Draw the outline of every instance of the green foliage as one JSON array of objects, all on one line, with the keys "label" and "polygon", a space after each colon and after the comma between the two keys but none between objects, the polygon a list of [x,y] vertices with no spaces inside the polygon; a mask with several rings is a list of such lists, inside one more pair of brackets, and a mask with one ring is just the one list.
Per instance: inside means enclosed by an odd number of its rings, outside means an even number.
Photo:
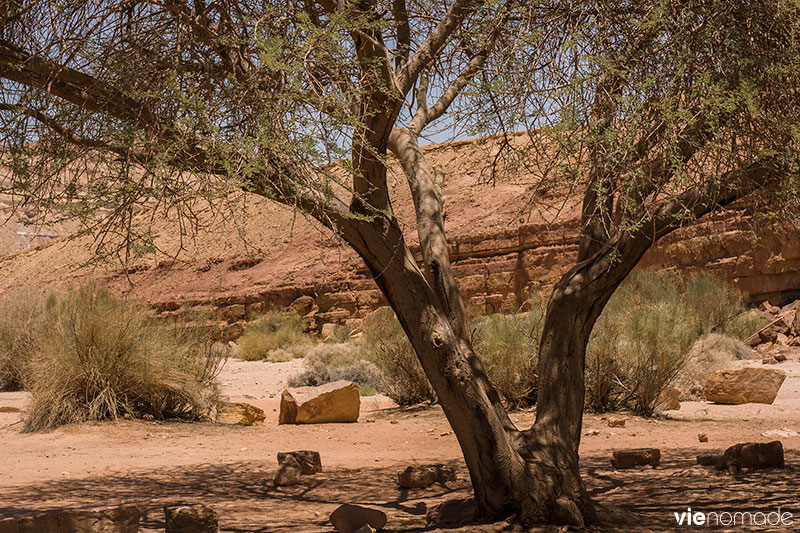
[{"label": "green foliage", "polygon": [[362,326],[364,333],[364,359],[374,362],[381,371],[382,377],[378,390],[402,406],[413,405],[418,403],[435,401],[436,397],[430,384],[407,337],[393,311],[386,306],[378,309],[366,318]]},{"label": "green foliage", "polygon": [[284,361],[303,356],[312,343],[311,338],[304,333],[304,323],[302,318],[294,312],[278,311],[272,311],[247,324],[242,335],[238,340],[238,356],[245,360],[251,361],[267,359],[275,362]]},{"label": "green foliage", "polygon": [[37,339],[37,349],[26,374],[25,385],[31,394],[31,405],[25,419],[25,431],[47,430],[63,424],[94,420],[115,419],[119,416],[196,419],[207,415],[217,398],[216,376],[225,355],[224,349],[196,336],[196,332],[182,328],[179,324],[159,322],[149,317],[147,308],[120,299],[100,287],[89,285],[69,292],[58,300],[50,312],[47,331]]},{"label": "green foliage", "polygon": [[596,324],[587,349],[586,407],[596,411],[625,408],[646,416],[652,414],[662,393],[673,383],[692,360],[690,349],[698,339],[715,331],[721,331],[743,311],[741,294],[705,273],[684,279],[671,273],[642,270],[635,272],[615,293]]},{"label": "green foliage", "polygon": [[363,359],[363,351],[361,347],[352,343],[325,343],[314,347],[308,352],[304,363],[305,369],[302,373],[289,378],[288,383],[289,387],[310,386],[316,386],[333,381],[342,380],[352,381],[357,385],[362,395],[373,395],[381,383],[381,372],[374,363]]},{"label": "green foliage", "polygon": [[770,318],[760,311],[756,309],[749,309],[736,316],[725,325],[724,333],[732,337],[743,340],[746,339],[770,323]]},{"label": "green foliage", "polygon": [[41,293],[34,291],[17,291],[5,295],[0,302],[0,391],[20,390],[23,385],[27,368],[37,349],[37,343],[40,337],[47,331],[49,314],[47,309],[53,306],[53,298],[47,298]]},{"label": "green foliage", "polygon": [[485,367],[489,378],[510,408],[522,407],[534,404],[536,400],[538,352],[544,317],[544,305],[537,300],[528,312],[522,312],[509,315],[493,314],[476,321],[474,331],[474,347]]}]

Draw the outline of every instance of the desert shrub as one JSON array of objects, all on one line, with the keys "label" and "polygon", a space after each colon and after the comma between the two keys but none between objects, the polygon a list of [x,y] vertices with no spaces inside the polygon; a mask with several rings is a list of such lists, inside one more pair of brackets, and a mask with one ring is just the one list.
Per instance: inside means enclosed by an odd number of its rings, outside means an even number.
[{"label": "desert shrub", "polygon": [[387,306],[378,309],[366,318],[363,324],[364,358],[376,364],[382,375],[378,390],[393,399],[400,406],[411,405],[427,401],[435,401],[435,394],[425,374],[407,337],[393,311]]},{"label": "desert shrub", "polygon": [[325,337],[324,342],[334,344],[345,343],[349,341],[352,333],[352,329],[348,326],[339,324],[334,324],[331,332]]},{"label": "desert shrub", "polygon": [[652,415],[661,394],[673,383],[690,360],[689,350],[699,338],[715,331],[721,331],[743,311],[742,299],[739,293],[722,282],[706,274],[684,278],[670,273],[641,270],[635,272],[615,293],[596,324],[587,349],[587,408],[599,411],[626,408],[643,415]]},{"label": "desert shrub", "polygon": [[177,417],[193,419],[207,415],[217,397],[216,377],[224,356],[222,349],[196,336],[194,331],[180,327],[178,323],[159,322],[149,316],[146,308],[120,299],[93,284],[69,292],[58,300],[53,309],[54,320],[46,335],[40,338],[26,377],[26,388],[31,392],[31,405],[25,420],[25,429],[29,431],[50,429],[59,425],[90,420],[114,419],[120,416],[143,417],[148,416],[158,419]]},{"label": "desert shrub", "polygon": [[757,309],[750,309],[739,314],[727,323],[723,329],[725,334],[731,337],[742,340],[746,339],[766,326],[770,323],[770,318],[763,312]]},{"label": "desert shrub", "polygon": [[536,400],[538,351],[542,330],[545,307],[537,299],[529,311],[507,315],[499,314],[492,314],[475,321],[473,341],[476,352],[482,360],[489,378],[510,409],[534,404]]},{"label": "desert shrub", "polygon": [[374,394],[380,384],[381,378],[380,371],[375,364],[362,358],[363,352],[361,347],[352,343],[340,343],[336,344],[326,343],[314,347],[309,350],[304,361],[305,371],[289,378],[288,383],[289,387],[310,386],[316,386],[333,381],[346,380],[354,382],[363,394]]},{"label": "desert shrub", "polygon": [[[293,357],[302,357],[312,341],[309,336],[304,333],[304,323],[302,318],[294,312],[276,311],[271,311],[246,325],[242,335],[238,340],[238,355],[243,359],[248,361],[267,359],[275,361],[286,360],[286,353],[292,354]],[[283,350],[280,352],[273,352],[277,350]]]},{"label": "desert shrub", "polygon": [[686,363],[679,373],[673,385],[680,390],[684,399],[703,399],[705,384],[709,376],[714,372],[721,369],[731,367],[735,361],[753,358],[755,351],[738,339],[726,335],[711,333],[697,340],[689,350]]},{"label": "desert shrub", "polygon": [[6,295],[0,302],[0,391],[20,390],[24,383],[26,370],[36,351],[38,339],[48,328],[51,317],[48,311],[53,304],[53,300],[42,293],[34,291],[17,291]]}]

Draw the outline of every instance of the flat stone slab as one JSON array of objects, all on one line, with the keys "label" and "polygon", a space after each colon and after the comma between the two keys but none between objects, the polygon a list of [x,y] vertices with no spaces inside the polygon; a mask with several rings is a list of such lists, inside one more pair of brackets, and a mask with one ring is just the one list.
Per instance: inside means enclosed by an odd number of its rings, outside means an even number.
[{"label": "flat stone slab", "polygon": [[282,393],[279,417],[279,424],[345,423],[356,422],[359,416],[360,404],[360,397],[357,386],[349,381],[340,380],[315,387],[305,387],[285,389]]},{"label": "flat stone slab", "polygon": [[780,388],[786,377],[786,372],[776,369],[749,367],[724,370],[713,373],[708,379],[705,386],[705,397],[707,401],[723,404],[730,404],[735,405],[749,403],[758,403],[771,404],[775,399]]},{"label": "flat stone slab", "polygon": [[0,520],[0,533],[138,533],[141,513],[137,506],[120,506],[81,510],[62,510],[46,512],[36,516],[21,518],[9,518]]}]

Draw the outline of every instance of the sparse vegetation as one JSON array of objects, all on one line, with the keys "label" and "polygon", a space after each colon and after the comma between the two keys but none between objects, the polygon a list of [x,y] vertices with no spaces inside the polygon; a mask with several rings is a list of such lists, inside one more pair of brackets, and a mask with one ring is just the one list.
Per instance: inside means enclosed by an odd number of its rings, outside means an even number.
[{"label": "sparse vegetation", "polygon": [[25,420],[25,431],[47,430],[63,424],[94,420],[115,419],[119,416],[196,419],[205,416],[215,402],[217,393],[216,378],[224,356],[224,350],[197,336],[195,331],[173,324],[158,322],[148,316],[146,308],[120,299],[98,286],[90,285],[71,291],[53,303],[46,335],[39,336],[36,352],[26,374],[25,384],[31,395],[31,404]]},{"label": "sparse vegetation", "polygon": [[305,355],[312,342],[309,336],[304,333],[304,326],[303,319],[294,312],[280,311],[271,311],[248,324],[238,342],[238,356],[245,360],[252,361],[265,359],[275,362],[285,361]]},{"label": "sparse vegetation", "polygon": [[698,339],[712,332],[721,331],[744,310],[740,293],[706,273],[685,278],[669,273],[643,270],[635,272],[615,293],[597,323],[587,349],[587,383],[586,406],[597,411],[624,408],[646,416],[652,414],[660,396],[678,377],[691,360],[690,349]]},{"label": "sparse vegetation", "polygon": [[674,386],[680,390],[684,399],[703,399],[704,386],[709,376],[716,371],[731,366],[733,362],[751,358],[755,355],[754,351],[740,340],[723,334],[711,333],[697,340],[690,349],[687,355],[686,363],[674,382]]},{"label": "sparse vegetation", "polygon": [[374,362],[381,371],[382,376],[378,390],[388,396],[399,405],[404,406],[435,401],[436,397],[408,339],[394,313],[389,307],[381,307],[366,318],[362,326],[364,333],[364,349],[365,359]]},{"label": "sparse vegetation", "polygon": [[0,391],[20,390],[23,386],[27,369],[37,349],[37,343],[48,322],[48,307],[52,306],[53,300],[47,298],[44,294],[34,291],[19,291],[5,295],[0,302]]},{"label": "sparse vegetation", "polygon": [[381,382],[381,372],[375,364],[362,358],[363,352],[361,347],[352,343],[324,343],[310,349],[304,362],[305,371],[289,378],[288,385],[292,387],[307,386],[315,386],[338,380],[347,380],[355,383],[363,395],[375,394]]},{"label": "sparse vegetation", "polygon": [[500,393],[510,409],[535,404],[536,396],[538,351],[544,314],[544,306],[535,297],[529,311],[507,315],[493,314],[476,320],[474,331],[474,346],[485,366],[488,376]]}]

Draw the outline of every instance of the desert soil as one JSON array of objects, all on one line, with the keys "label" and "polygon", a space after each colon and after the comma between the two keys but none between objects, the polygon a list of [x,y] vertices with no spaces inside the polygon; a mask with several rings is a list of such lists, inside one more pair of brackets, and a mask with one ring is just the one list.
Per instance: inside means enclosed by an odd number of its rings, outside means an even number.
[{"label": "desert soil", "polygon": [[[136,503],[143,511],[142,531],[163,531],[163,504],[196,501],[216,508],[224,532],[332,532],[327,517],[341,503],[358,503],[382,509],[389,517],[387,531],[424,531],[426,507],[448,499],[468,497],[471,488],[456,440],[438,406],[399,409],[382,396],[363,397],[358,423],[297,426],[277,426],[279,398],[287,376],[300,370],[302,361],[283,363],[230,361],[221,375],[224,393],[232,400],[252,403],[268,413],[265,425],[254,427],[130,420],[69,426],[46,433],[23,434],[21,420],[28,400],[25,393],[0,393],[0,518],[29,515],[41,510]],[[800,525],[800,437],[770,437],[771,430],[800,431],[800,362],[786,362],[776,366],[789,374],[774,404],[726,406],[690,401],[654,420],[629,416],[625,428],[608,428],[607,415],[586,415],[580,452],[585,480],[607,523],[592,529],[598,531],[673,531],[678,529],[672,513],[692,510],[792,512]],[[735,476],[698,467],[694,458],[699,452],[722,450],[737,442],[781,440],[786,450],[787,469],[779,471],[763,471]],[[324,472],[304,479],[299,486],[277,489],[270,486],[278,452],[311,448],[321,453]],[[424,490],[401,491],[395,486],[396,473],[409,465],[443,463],[457,468],[458,481]],[[659,468],[621,471],[611,469],[609,462],[613,449],[655,447],[662,450],[662,462]],[[454,531],[499,531],[508,524],[465,526]],[[519,427],[529,427],[536,414],[526,411],[512,415]],[[698,442],[698,433],[708,434],[708,443]]]}]

